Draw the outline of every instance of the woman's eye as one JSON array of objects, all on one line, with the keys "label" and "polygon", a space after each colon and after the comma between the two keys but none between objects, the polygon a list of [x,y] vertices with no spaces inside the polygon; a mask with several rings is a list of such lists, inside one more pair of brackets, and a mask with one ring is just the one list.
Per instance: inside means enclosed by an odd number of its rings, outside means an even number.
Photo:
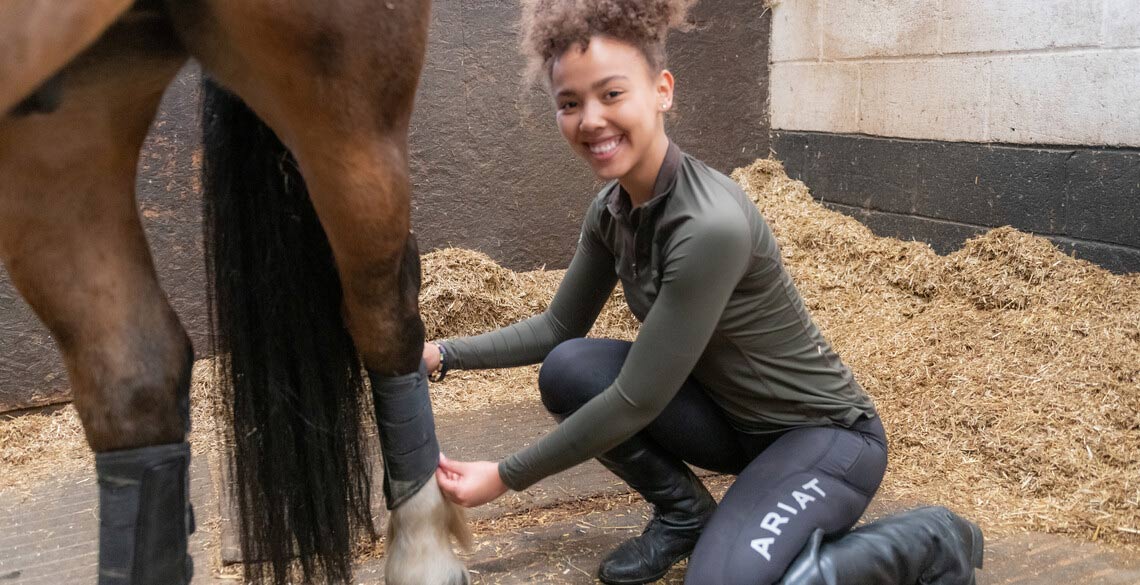
[{"label": "woman's eye", "polygon": [[577,102],[571,101],[567,101],[560,104],[559,109],[563,110],[572,109],[578,105]]},{"label": "woman's eye", "polygon": [[605,94],[608,99],[613,99],[619,97],[623,92],[619,90],[610,90]]}]

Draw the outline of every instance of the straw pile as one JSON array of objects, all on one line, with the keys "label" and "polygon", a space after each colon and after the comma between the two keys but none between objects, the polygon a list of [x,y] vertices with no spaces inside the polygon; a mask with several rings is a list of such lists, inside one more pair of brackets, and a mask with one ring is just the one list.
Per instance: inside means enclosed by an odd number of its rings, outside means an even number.
[{"label": "straw pile", "polygon": [[[1118,276],[1058,252],[1048,241],[1003,227],[967,243],[959,252],[941,258],[924,244],[877,237],[858,222],[814,203],[803,184],[789,179],[776,161],[762,160],[733,174],[762,210],[781,243],[784,258],[815,319],[877,403],[891,442],[891,464],[883,490],[896,500],[945,504],[979,520],[994,535],[1031,530],[1061,533],[1140,548],[1140,275]],[[475,251],[448,249],[425,255],[421,306],[430,339],[483,332],[531,316],[547,307],[562,271],[511,272]],[[35,477],[49,465],[88,458],[72,408],[55,413],[0,422],[0,488]],[[456,372],[432,390],[437,412],[470,410],[507,402],[536,400],[535,367],[481,372]],[[632,339],[637,329],[618,288],[591,335]],[[207,364],[198,364],[195,380],[195,450],[213,449],[206,404],[210,393]]]},{"label": "straw pile", "polygon": [[804,184],[788,179],[777,161],[762,160],[734,173],[768,219],[781,243],[786,262],[813,315],[880,408],[890,438],[891,466],[884,488],[899,498],[947,504],[983,521],[988,528],[1002,532],[1021,530],[1067,533],[1093,539],[1140,546],[1140,274],[1117,276],[1086,262],[1065,256],[1046,240],[1002,227],[970,241],[959,251],[941,258],[923,244],[876,237],[863,224],[813,203]]}]

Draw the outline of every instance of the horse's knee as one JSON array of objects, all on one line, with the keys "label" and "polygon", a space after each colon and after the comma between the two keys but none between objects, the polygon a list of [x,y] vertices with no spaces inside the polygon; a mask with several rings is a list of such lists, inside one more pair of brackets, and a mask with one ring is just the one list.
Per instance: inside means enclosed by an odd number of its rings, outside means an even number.
[{"label": "horse's knee", "polygon": [[372,372],[387,377],[417,371],[422,353],[425,331],[418,309],[418,299],[421,280],[420,258],[414,237],[410,233],[398,259],[377,258],[358,269],[348,269],[343,275],[348,322],[354,341],[366,367]]},{"label": "horse's knee", "polygon": [[189,430],[190,420],[189,392],[193,355],[189,339],[179,327],[177,331],[141,333],[130,341],[104,342],[72,352],[78,354],[69,359],[75,395],[74,404],[80,416],[90,446],[97,452],[125,449],[183,441]]}]

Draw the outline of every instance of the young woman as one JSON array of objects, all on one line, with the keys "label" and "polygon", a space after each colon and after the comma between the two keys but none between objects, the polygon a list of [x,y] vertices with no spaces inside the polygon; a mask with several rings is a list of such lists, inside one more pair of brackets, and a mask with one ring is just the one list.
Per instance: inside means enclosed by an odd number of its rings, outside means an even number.
[{"label": "young woman", "polygon": [[[973,567],[981,565],[982,537],[977,527],[940,507],[913,511],[851,531],[880,484],[887,462],[885,434],[872,402],[813,323],[785,268],[769,227],[738,184],[681,151],[666,135],[663,116],[673,103],[674,78],[664,64],[664,39],[669,28],[682,24],[689,0],[538,0],[524,7],[525,46],[545,75],[556,104],[558,128],[571,147],[607,184],[587,209],[576,253],[548,311],[520,323],[478,336],[425,344],[424,358],[431,370],[508,367],[543,362],[538,383],[543,403],[561,424],[539,442],[497,463],[442,460],[436,477],[446,496],[465,506],[477,506],[594,457],[647,499],[655,511],[643,534],[620,545],[601,564],[598,577],[608,584],[646,583],[662,577],[673,563],[691,555],[685,582],[705,585],[791,583],[973,583]],[[641,327],[635,342],[584,338],[618,280]],[[685,463],[738,476],[719,506]]]}]

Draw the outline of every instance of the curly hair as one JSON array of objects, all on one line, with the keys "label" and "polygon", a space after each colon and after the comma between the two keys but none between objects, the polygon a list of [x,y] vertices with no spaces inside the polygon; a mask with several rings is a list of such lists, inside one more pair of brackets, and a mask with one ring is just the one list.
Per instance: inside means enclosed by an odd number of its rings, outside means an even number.
[{"label": "curly hair", "polygon": [[638,48],[644,55],[652,72],[656,73],[665,68],[665,39],[670,29],[687,30],[686,13],[697,0],[523,0],[522,31],[522,51],[528,58],[528,78],[535,79],[540,71],[544,71],[548,81],[554,61],[573,45],[588,45],[591,36],[602,35],[626,42]]}]

